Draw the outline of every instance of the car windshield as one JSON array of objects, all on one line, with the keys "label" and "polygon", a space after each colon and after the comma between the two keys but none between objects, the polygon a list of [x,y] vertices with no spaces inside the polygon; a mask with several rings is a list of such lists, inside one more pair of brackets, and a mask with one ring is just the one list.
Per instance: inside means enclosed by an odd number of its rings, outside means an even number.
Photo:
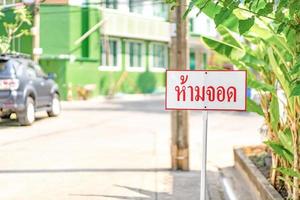
[{"label": "car windshield", "polygon": [[6,76],[10,75],[15,74],[15,70],[11,62],[7,61],[1,61],[0,59],[0,76]]}]

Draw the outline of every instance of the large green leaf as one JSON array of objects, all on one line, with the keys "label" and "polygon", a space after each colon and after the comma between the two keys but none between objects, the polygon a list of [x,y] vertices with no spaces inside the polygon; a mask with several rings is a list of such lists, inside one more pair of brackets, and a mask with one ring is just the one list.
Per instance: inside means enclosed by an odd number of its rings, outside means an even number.
[{"label": "large green leaf", "polygon": [[270,63],[271,66],[274,73],[275,73],[276,77],[279,81],[284,91],[287,95],[288,97],[291,93],[290,88],[290,82],[288,78],[286,77],[290,76],[281,68],[279,63],[278,62],[275,58],[274,52],[272,47],[269,47],[267,50],[268,56]]},{"label": "large green leaf", "polygon": [[278,127],[280,120],[279,106],[278,99],[275,95],[273,95],[271,101],[269,109],[270,115],[270,116],[271,125],[273,129],[277,134],[278,128]]},{"label": "large green leaf", "polygon": [[274,4],[270,2],[266,4],[264,8],[260,9],[258,12],[259,15],[265,16],[273,12],[273,10]]},{"label": "large green leaf", "polygon": [[291,164],[293,163],[293,153],[292,153],[288,150],[281,144],[278,143],[274,141],[265,141],[267,142],[263,142],[271,148],[273,152],[281,157],[287,161]]},{"label": "large green leaf", "polygon": [[294,96],[300,96],[300,84],[296,84],[295,87],[294,85],[291,93],[292,98]]},{"label": "large green leaf", "polygon": [[248,97],[247,100],[247,110],[248,112],[252,112],[256,113],[261,116],[264,116],[263,110],[262,109],[260,105],[259,105],[251,99]]},{"label": "large green leaf", "polygon": [[256,18],[252,17],[247,19],[241,20],[239,20],[239,24],[238,29],[239,27],[239,33],[242,35],[250,30],[253,25],[254,25],[255,19]]},{"label": "large green leaf", "polygon": [[300,72],[300,62],[299,61],[296,63],[295,64],[291,69],[291,71],[289,71],[289,74],[292,75],[299,74]]},{"label": "large green leaf", "polygon": [[250,54],[253,53],[253,49],[252,52],[249,52],[247,49],[246,52],[244,56],[244,57],[239,60],[240,61],[244,62],[246,65],[253,69],[257,71],[261,71],[269,65],[263,61],[265,60],[261,60],[257,57],[253,55]]},{"label": "large green leaf", "polygon": [[259,81],[251,79],[248,79],[248,83],[247,81],[249,87],[257,90],[260,91],[275,93],[275,89],[274,86],[268,84],[263,82],[264,81]]},{"label": "large green leaf", "polygon": [[[252,22],[252,19],[248,20],[244,22],[240,22],[240,20],[245,20],[245,18],[248,13],[244,11],[239,9],[235,9],[223,22],[222,25],[224,26],[230,30],[237,33],[240,33],[239,28],[240,26],[240,30],[249,30],[251,27],[251,35],[265,39],[269,38],[274,34],[269,29],[260,25],[255,23],[249,28],[249,24],[250,26]],[[210,0],[192,0],[193,5],[195,5],[198,9],[209,17],[214,20],[216,15],[219,13],[223,6],[217,5],[212,1]]]},{"label": "large green leaf", "polygon": [[271,37],[266,39],[265,41],[266,45],[273,44],[271,45],[278,47],[276,48],[280,48],[280,52],[282,52],[287,51],[285,52],[291,55],[289,56],[295,56],[295,54],[292,49],[289,45],[286,40],[287,39],[277,34],[273,34]]},{"label": "large green leaf", "polygon": [[277,135],[279,139],[281,144],[288,150],[291,152],[293,152],[293,143],[292,134],[290,128],[288,128],[283,131],[279,131]]},{"label": "large green leaf", "polygon": [[[219,13],[222,8],[220,5],[216,5],[215,3],[210,0],[192,0],[192,1],[197,8],[202,12],[212,19],[214,20],[215,16]],[[228,28],[233,31],[238,32],[238,20],[239,20],[232,12],[231,15],[228,16],[225,21],[223,21],[222,25],[226,26]]]},{"label": "large green leaf", "polygon": [[300,173],[293,170],[294,169],[280,167],[280,168],[275,169],[277,170],[283,174],[291,177],[295,177],[300,178]]},{"label": "large green leaf", "polygon": [[243,57],[245,53],[243,50],[244,49],[240,49],[232,45],[215,39],[207,37],[202,37],[203,42],[210,48],[220,54],[229,58],[230,59],[238,59]]},{"label": "large green leaf", "polygon": [[217,31],[221,34],[223,41],[227,43],[232,45],[241,49],[243,49],[243,46],[241,42],[233,36],[233,34],[229,29],[222,25],[219,25],[217,29]]},{"label": "large green leaf", "polygon": [[220,12],[216,14],[214,20],[215,24],[217,27],[221,24],[228,19],[228,16],[229,18],[232,12],[232,10],[224,7],[220,10]]}]

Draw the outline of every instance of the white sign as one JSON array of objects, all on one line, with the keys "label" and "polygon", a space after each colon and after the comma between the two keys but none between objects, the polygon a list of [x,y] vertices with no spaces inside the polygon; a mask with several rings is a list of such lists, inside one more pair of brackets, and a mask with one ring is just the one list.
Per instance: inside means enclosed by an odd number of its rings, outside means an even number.
[{"label": "white sign", "polygon": [[36,55],[41,55],[43,53],[43,49],[41,48],[34,48],[33,50],[33,54]]},{"label": "white sign", "polygon": [[182,71],[177,71],[167,70],[166,77],[166,103],[165,101],[166,110],[225,110],[246,111],[246,98],[247,88],[246,71],[212,70],[196,70],[190,71],[186,70]]}]

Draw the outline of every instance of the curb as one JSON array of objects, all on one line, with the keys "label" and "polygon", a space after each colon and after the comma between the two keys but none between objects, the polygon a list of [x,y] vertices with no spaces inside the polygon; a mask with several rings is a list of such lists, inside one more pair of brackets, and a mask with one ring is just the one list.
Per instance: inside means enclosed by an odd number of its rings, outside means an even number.
[{"label": "curb", "polygon": [[242,147],[237,149],[234,149],[234,156],[235,166],[242,176],[245,177],[251,189],[255,192],[255,197],[256,195],[258,199],[267,200],[284,200],[283,198],[275,189],[264,176],[257,168],[254,164],[247,156]]}]

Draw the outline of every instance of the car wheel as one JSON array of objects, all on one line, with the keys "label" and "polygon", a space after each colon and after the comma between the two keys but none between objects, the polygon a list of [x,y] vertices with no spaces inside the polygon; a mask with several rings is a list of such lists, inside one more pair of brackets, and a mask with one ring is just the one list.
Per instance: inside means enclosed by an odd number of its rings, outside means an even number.
[{"label": "car wheel", "polygon": [[47,112],[49,117],[55,117],[59,115],[61,111],[60,99],[58,94],[54,94],[52,98],[51,107],[51,109]]},{"label": "car wheel", "polygon": [[25,106],[25,110],[22,112],[18,113],[18,120],[21,125],[26,126],[31,125],[35,120],[35,104],[33,98],[29,97],[27,97]]}]

